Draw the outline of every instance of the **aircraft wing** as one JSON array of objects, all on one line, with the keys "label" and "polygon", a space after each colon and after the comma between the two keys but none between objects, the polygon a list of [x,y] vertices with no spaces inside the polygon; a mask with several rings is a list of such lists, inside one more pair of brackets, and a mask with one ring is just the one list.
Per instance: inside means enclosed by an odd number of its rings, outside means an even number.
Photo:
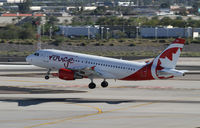
[{"label": "aircraft wing", "polygon": [[114,76],[113,75],[109,73],[99,69],[94,66],[92,67],[82,67],[78,66],[80,67],[69,68],[67,69],[74,71],[78,74],[85,77],[101,78],[114,78]]}]

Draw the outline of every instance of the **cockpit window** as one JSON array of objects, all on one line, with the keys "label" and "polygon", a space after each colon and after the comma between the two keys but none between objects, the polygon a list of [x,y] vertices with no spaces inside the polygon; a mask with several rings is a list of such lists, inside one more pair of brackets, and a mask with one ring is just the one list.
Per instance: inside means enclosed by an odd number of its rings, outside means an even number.
[{"label": "cockpit window", "polygon": [[35,56],[39,56],[39,53],[34,53]]}]

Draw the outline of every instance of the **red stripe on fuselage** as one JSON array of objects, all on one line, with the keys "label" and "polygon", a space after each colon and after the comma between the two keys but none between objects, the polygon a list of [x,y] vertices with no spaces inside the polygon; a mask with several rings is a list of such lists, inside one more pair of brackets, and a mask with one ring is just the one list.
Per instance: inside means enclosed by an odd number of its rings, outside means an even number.
[{"label": "red stripe on fuselage", "polygon": [[124,78],[120,79],[121,80],[130,80],[128,81],[135,80],[133,81],[142,80],[153,80],[154,79],[151,73],[151,67],[153,63],[149,63],[151,64],[148,64],[143,67],[133,74]]}]

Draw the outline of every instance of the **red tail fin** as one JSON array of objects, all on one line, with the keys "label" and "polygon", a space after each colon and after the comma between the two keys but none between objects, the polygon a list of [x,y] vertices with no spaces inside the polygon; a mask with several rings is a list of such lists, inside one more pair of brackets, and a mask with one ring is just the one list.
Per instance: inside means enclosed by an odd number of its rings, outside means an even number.
[{"label": "red tail fin", "polygon": [[174,69],[176,66],[178,59],[180,55],[185,42],[185,40],[180,38],[176,39],[176,40],[172,42],[172,44],[167,47],[162,53],[153,60],[153,62],[152,69],[151,67],[153,77],[156,78],[158,77],[157,72],[158,70],[167,69]]}]

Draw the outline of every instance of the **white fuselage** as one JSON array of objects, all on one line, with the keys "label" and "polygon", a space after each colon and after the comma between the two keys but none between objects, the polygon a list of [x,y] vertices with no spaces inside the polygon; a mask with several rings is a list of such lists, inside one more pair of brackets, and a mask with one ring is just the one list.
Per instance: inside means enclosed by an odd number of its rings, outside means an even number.
[{"label": "white fuselage", "polygon": [[159,55],[154,59],[152,61],[140,63],[138,62],[132,62],[124,60],[116,59],[105,57],[69,52],[57,50],[47,49],[40,50],[31,55],[26,58],[26,61],[33,65],[34,65],[48,69],[45,79],[48,81],[51,70],[56,70],[59,72],[53,75],[58,77],[63,80],[72,80],[85,78],[89,78],[92,82],[87,86],[91,89],[95,89],[96,85],[93,81],[94,78],[101,78],[104,80],[100,85],[104,88],[108,86],[106,79],[114,79],[134,81],[137,80],[148,80],[163,79],[167,79],[175,77],[184,76],[187,71],[183,70],[176,70],[175,67],[185,42],[185,39],[177,38]]},{"label": "white fuselage", "polygon": [[71,52],[62,51],[58,50],[44,49],[45,50],[40,50],[36,52],[38,54],[34,54],[27,56],[27,61],[31,64],[41,67],[54,70],[58,70],[62,68],[71,69],[81,69],[91,67],[89,68],[95,67],[95,70],[101,73],[102,73],[102,77],[99,78],[112,79],[121,79],[133,74],[146,65],[146,63],[133,62],[124,60],[110,58],[83,54]]}]

